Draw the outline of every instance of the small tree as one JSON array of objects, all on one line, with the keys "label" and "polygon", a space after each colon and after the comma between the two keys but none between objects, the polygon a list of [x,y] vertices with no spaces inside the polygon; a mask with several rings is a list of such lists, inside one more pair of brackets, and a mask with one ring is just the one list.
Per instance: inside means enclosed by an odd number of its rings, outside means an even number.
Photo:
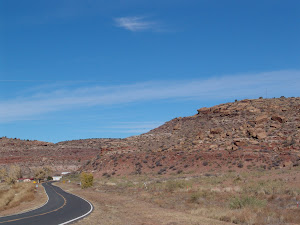
[{"label": "small tree", "polygon": [[82,189],[87,188],[93,186],[93,174],[89,173],[82,172],[80,176],[81,184]]},{"label": "small tree", "polygon": [[5,177],[5,182],[10,185],[17,183],[16,182],[16,180],[12,177],[9,176]]},{"label": "small tree", "polygon": [[44,178],[45,180],[46,174],[46,173],[44,169],[42,168],[38,168],[35,170],[34,177],[35,179],[39,181],[43,180]]},{"label": "small tree", "polygon": [[34,176],[35,179],[40,181],[45,179],[45,178],[49,179],[47,178],[52,177],[53,172],[51,168],[49,167],[45,167],[41,168],[37,168],[35,171]]},{"label": "small tree", "polygon": [[15,180],[16,180],[22,177],[22,172],[20,167],[16,165],[12,165],[9,170],[9,176],[13,177]]},{"label": "small tree", "polygon": [[44,177],[52,177],[53,175],[53,170],[49,167],[44,167],[43,170],[45,171],[45,175],[47,175]]},{"label": "small tree", "polygon": [[11,165],[7,174],[6,173],[5,181],[9,184],[14,184],[18,179],[22,177],[22,172],[20,167],[16,165],[12,165],[12,167]]}]

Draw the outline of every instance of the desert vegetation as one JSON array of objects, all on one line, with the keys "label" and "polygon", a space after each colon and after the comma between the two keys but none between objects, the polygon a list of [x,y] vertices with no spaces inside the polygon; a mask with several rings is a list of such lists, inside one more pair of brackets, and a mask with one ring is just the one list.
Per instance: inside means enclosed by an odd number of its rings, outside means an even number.
[{"label": "desert vegetation", "polygon": [[1,183],[0,186],[0,212],[7,209],[20,205],[22,202],[31,201],[34,199],[35,187],[36,186],[32,183],[16,183],[12,185],[4,184],[6,183]]},{"label": "desert vegetation", "polygon": [[[15,184],[19,179],[23,177],[24,172],[19,165],[11,165],[10,166],[2,167],[0,167],[0,180],[1,182],[5,182],[7,184]],[[47,180],[51,180],[52,178],[53,172],[51,168],[47,166],[43,167],[37,167],[29,174],[26,175],[33,178],[37,181],[41,181],[47,179]]]},{"label": "desert vegetation", "polygon": [[[244,224],[300,224],[300,210],[297,206],[297,202],[300,202],[300,167],[293,168],[267,171],[263,170],[257,170],[238,172],[234,171],[205,173],[196,176],[192,174],[182,173],[169,176],[152,175],[154,176],[144,175],[121,176],[111,177],[103,176],[95,178],[93,188],[88,191],[93,196],[101,196],[104,191],[106,197],[115,196],[123,197],[128,195],[132,200],[132,205],[136,202],[144,202],[158,208],[166,210],[173,210],[174,213],[186,213],[187,215],[211,219],[225,223]],[[72,174],[71,183],[77,183],[79,179],[79,175]],[[91,202],[96,200],[90,197]]]},{"label": "desert vegetation", "polygon": [[80,180],[82,189],[86,188],[94,186],[93,185],[93,174],[89,173],[82,172],[80,175]]},{"label": "desert vegetation", "polygon": [[51,168],[49,167],[39,167],[41,168],[36,168],[34,172],[34,176],[35,180],[38,180],[39,181],[47,179],[48,180],[52,180],[53,172]]},{"label": "desert vegetation", "polygon": [[[22,168],[17,165],[11,165],[4,167],[0,168],[0,212],[11,210],[11,213],[15,213],[19,210],[23,210],[26,209],[26,206],[35,208],[34,207],[41,204],[45,201],[45,196],[42,194],[43,190],[40,186],[38,194],[37,189],[34,183],[30,182],[26,183],[22,182],[18,182],[21,177],[22,179],[23,173]],[[52,176],[53,171],[48,167],[41,167],[35,169],[33,173],[33,177],[36,181],[40,181]],[[22,207],[18,208],[21,203],[25,203]],[[34,200],[36,196],[39,196],[39,199]],[[16,210],[12,210],[12,208],[16,208]],[[10,214],[9,213],[4,214]]]},{"label": "desert vegetation", "polygon": [[0,181],[4,181],[8,184],[15,184],[18,179],[22,177],[22,173],[21,168],[17,165],[12,165],[7,168],[0,168]]}]

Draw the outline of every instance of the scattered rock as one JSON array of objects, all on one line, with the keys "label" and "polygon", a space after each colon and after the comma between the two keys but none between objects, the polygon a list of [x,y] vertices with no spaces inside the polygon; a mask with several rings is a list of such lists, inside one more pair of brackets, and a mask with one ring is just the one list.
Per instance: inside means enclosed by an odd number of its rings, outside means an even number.
[{"label": "scattered rock", "polygon": [[250,106],[252,107],[248,107],[248,111],[251,113],[260,113],[261,111],[261,110],[257,108]]},{"label": "scattered rock", "polygon": [[241,146],[246,146],[247,144],[247,142],[242,140],[234,140],[234,143],[235,145],[240,147]]},{"label": "scattered rock", "polygon": [[219,134],[223,133],[223,129],[219,127],[220,128],[214,128],[210,129],[210,133],[213,134]]},{"label": "scattered rock", "polygon": [[260,131],[262,132],[257,133],[256,137],[257,135],[257,139],[265,139],[267,137],[267,133],[264,131]]},{"label": "scattered rock", "polygon": [[256,124],[265,123],[269,120],[269,117],[265,114],[263,115],[261,115],[257,117],[256,118],[255,120]]},{"label": "scattered rock", "polygon": [[204,107],[202,108],[201,108],[197,110],[198,112],[198,114],[206,114],[210,113],[210,109],[205,107]]},{"label": "scattered rock", "polygon": [[181,128],[180,124],[178,123],[174,126],[173,130],[180,130]]},{"label": "scattered rock", "polygon": [[277,123],[273,123],[269,126],[276,129],[281,127],[281,125]]},{"label": "scattered rock", "polygon": [[284,123],[285,121],[285,117],[277,115],[274,115],[270,118],[274,121],[278,121],[280,123]]},{"label": "scattered rock", "polygon": [[212,150],[214,150],[218,149],[218,145],[211,145],[208,147]]}]

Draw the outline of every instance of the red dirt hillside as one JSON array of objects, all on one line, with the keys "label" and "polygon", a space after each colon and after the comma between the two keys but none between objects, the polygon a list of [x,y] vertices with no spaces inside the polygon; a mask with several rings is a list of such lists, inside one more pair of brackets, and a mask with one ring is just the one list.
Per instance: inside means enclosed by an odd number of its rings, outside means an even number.
[{"label": "red dirt hillside", "polygon": [[101,152],[92,160],[87,162],[81,169],[92,171],[99,175],[108,176],[122,174],[157,174],[181,173],[183,172],[194,173],[219,169],[233,169],[237,170],[248,169],[278,169],[284,167],[298,166],[300,162],[300,98],[281,98],[267,99],[243,100],[219,105],[209,108],[201,108],[195,116],[181,118],[176,118],[145,134],[120,140],[116,143],[109,143],[101,148]]},{"label": "red dirt hillside", "polygon": [[67,145],[59,143],[55,144],[47,142],[14,139],[3,137],[0,140],[0,166],[7,166],[11,164],[18,164],[22,169],[24,174],[30,174],[31,170],[37,167],[50,166],[56,171],[72,171],[76,170],[85,162],[89,159],[95,156],[100,150],[91,146],[84,148],[80,147]]}]

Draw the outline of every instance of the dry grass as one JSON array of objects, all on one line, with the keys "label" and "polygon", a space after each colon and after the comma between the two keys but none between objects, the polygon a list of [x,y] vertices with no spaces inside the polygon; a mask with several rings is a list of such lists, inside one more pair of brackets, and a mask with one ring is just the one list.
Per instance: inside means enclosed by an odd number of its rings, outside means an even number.
[{"label": "dry grass", "polygon": [[155,204],[147,202],[137,199],[133,196],[129,195],[121,195],[118,193],[109,192],[105,193],[101,190],[89,189],[81,189],[77,185],[65,183],[57,184],[67,191],[69,191],[85,198],[92,202],[94,206],[94,211],[87,217],[77,222],[76,224],[89,225],[94,225],[98,224],[107,225],[179,225],[183,224],[186,225],[225,225],[227,223],[197,215],[192,215],[189,213],[182,211],[160,207]]},{"label": "dry grass", "polygon": [[0,212],[17,206],[21,204],[22,202],[31,201],[35,198],[34,197],[35,185],[31,183],[18,183],[11,186],[6,186],[6,187],[2,185],[2,189],[0,191]]},{"label": "dry grass", "polygon": [[[263,225],[270,224],[300,224],[300,208],[297,208],[296,202],[300,200],[300,171],[298,167],[291,169],[286,169],[267,171],[251,171],[239,173],[233,172],[227,172],[216,174],[206,174],[191,177],[189,174],[183,174],[166,177],[160,176],[154,176],[152,177],[140,175],[136,176],[101,178],[96,179],[93,188],[81,192],[79,188],[77,194],[84,194],[86,198],[91,199],[96,206],[95,212],[85,220],[86,224],[129,224],[174,224],[197,224],[196,219],[189,222],[176,220],[176,215],[180,215],[186,218],[199,218],[200,224],[205,224],[203,218],[212,219],[210,223],[217,221],[224,223]],[[136,221],[123,223],[131,220],[125,216],[121,217],[122,212],[131,215]],[[155,212],[158,216],[157,220],[150,219],[151,215]],[[108,219],[115,216],[120,216],[119,221]],[[108,216],[105,219],[103,213]],[[133,208],[131,205],[137,205]],[[99,218],[103,216],[103,220]],[[103,222],[107,220],[111,222]]]}]

